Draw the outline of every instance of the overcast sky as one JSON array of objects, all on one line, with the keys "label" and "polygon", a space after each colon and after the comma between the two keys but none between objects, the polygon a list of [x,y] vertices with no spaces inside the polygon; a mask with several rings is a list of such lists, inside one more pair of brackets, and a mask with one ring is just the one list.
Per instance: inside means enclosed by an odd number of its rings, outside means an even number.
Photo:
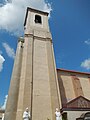
[{"label": "overcast sky", "polygon": [[48,0],[46,3],[45,0],[0,0],[0,106],[1,104],[2,106],[5,95],[7,95],[9,87],[10,81],[13,65],[17,43],[17,41],[19,36],[23,36],[24,32],[23,29],[23,25],[25,16],[26,8],[28,7],[32,7],[40,10],[49,12],[50,14],[49,22],[52,35],[53,39],[54,48],[56,63],[57,68],[62,68],[72,70],[87,72],[90,72],[90,21],[90,0]]}]

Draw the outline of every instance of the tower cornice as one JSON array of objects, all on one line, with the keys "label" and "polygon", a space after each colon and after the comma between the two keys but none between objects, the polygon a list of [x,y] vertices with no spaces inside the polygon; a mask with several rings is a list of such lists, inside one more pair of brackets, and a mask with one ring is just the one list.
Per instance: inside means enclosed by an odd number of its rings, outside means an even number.
[{"label": "tower cornice", "polygon": [[31,37],[38,40],[45,41],[51,41],[52,44],[52,39],[48,37],[45,38],[41,37],[35,36],[32,34],[25,34],[25,37]]}]

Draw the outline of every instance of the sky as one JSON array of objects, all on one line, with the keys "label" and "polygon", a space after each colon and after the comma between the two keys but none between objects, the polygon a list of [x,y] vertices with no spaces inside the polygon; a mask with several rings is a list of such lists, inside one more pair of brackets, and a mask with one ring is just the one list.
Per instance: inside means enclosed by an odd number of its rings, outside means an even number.
[{"label": "sky", "polygon": [[15,56],[16,46],[17,48],[17,42],[19,37],[24,35],[23,26],[25,16],[25,12],[27,7],[32,7],[40,10],[45,11],[50,13],[49,18],[49,20],[50,30],[52,34],[54,50],[56,63],[56,67],[59,68],[84,72],[90,72],[90,21],[90,0],[46,0],[48,1],[42,0],[0,0],[0,106],[2,106],[4,101],[5,96],[8,94],[9,87]]}]

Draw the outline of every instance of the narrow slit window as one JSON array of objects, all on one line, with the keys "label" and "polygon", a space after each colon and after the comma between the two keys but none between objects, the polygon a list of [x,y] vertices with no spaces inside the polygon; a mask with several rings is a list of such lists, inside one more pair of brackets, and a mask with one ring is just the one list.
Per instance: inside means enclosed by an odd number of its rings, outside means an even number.
[{"label": "narrow slit window", "polygon": [[41,24],[42,23],[41,16],[37,15],[35,15],[35,23],[40,23]]}]

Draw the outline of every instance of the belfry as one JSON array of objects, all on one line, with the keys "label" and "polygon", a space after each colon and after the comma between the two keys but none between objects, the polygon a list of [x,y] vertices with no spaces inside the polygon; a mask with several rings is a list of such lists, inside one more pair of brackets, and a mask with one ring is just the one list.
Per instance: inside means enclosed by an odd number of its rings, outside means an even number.
[{"label": "belfry", "polygon": [[22,120],[23,113],[27,106],[31,114],[31,120],[55,120],[55,108],[59,108],[60,104],[59,99],[58,80],[57,79],[56,68],[54,58],[53,47],[51,34],[49,29],[48,20],[48,13],[37,10],[31,8],[27,8],[27,10],[24,25],[25,33],[24,38],[20,38],[18,42],[18,44],[16,54],[11,81],[8,98],[7,104],[5,112],[5,120]]}]

